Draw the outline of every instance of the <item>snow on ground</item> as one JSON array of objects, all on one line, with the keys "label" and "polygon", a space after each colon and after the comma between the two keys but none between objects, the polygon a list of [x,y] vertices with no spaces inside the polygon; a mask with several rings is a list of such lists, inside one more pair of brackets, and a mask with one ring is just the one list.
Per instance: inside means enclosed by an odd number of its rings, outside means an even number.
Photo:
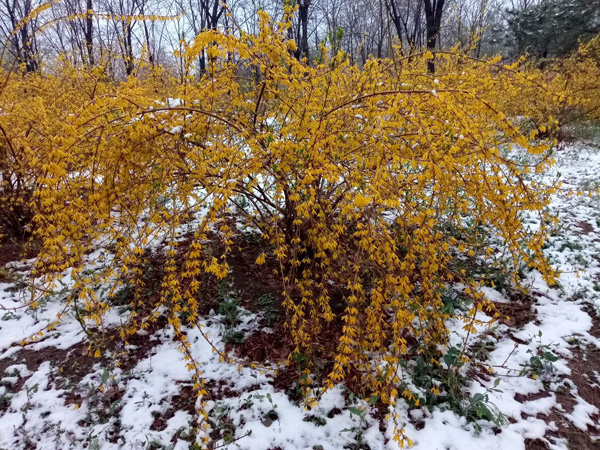
[{"label": "snow on ground", "polygon": [[[449,409],[414,407],[399,399],[396,410],[415,449],[469,449],[583,448],[566,438],[574,429],[589,437],[600,435],[598,403],[591,404],[589,390],[600,391],[600,337],[593,316],[600,311],[600,197],[567,195],[569,190],[592,189],[600,184],[600,151],[574,146],[558,152],[558,163],[546,177],[560,175],[564,185],[551,207],[560,217],[561,228],[552,237],[546,252],[555,267],[562,271],[558,285],[550,289],[537,273],[527,274],[533,300],[519,325],[499,323],[490,330],[482,326],[469,342],[490,344],[482,363],[491,369],[486,375],[466,373],[474,415],[485,417],[482,405],[497,419],[496,423],[483,419],[470,421]],[[22,348],[19,343],[51,323],[64,306],[55,298],[46,299],[35,312],[23,307],[27,302],[26,287],[13,282],[0,285],[0,449],[190,449],[196,437],[194,411],[197,402],[193,393],[192,377],[169,327],[138,336],[122,351],[133,356],[118,366],[109,350],[99,359],[87,357],[87,337],[71,312],[59,326],[39,341]],[[369,448],[373,450],[399,448],[391,440],[394,427],[392,422],[380,424],[375,407],[361,400],[350,401],[341,385],[323,395],[317,407],[309,411],[276,388],[274,366],[253,367],[246,361],[222,358],[228,327],[223,317],[213,311],[202,320],[202,330],[186,329],[194,356],[201,365],[209,394],[205,399],[216,448],[271,450]],[[243,309],[235,330],[247,338],[257,331],[259,316]],[[486,296],[498,304],[511,307],[513,301],[497,290],[486,288]],[[460,345],[466,336],[460,322],[451,323],[451,345]],[[27,263],[12,263],[13,279],[26,276]],[[122,319],[117,308],[109,312],[110,323],[118,324]],[[69,273],[61,282],[62,289],[69,289]],[[357,416],[355,407],[366,412]]]}]

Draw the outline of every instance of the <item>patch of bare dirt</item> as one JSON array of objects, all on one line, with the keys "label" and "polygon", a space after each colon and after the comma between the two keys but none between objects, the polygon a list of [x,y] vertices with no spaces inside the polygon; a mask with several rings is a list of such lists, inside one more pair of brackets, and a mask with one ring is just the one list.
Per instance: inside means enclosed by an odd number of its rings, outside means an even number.
[{"label": "patch of bare dirt", "polygon": [[[33,258],[37,256],[41,243],[38,241],[33,240],[27,241],[9,241],[5,240],[0,245],[0,268],[5,268],[8,263],[15,262]],[[6,283],[10,283],[14,281],[9,270],[0,270],[0,282]]]},{"label": "patch of bare dirt", "polygon": [[577,222],[577,227],[581,230],[580,234],[587,235],[594,233],[595,229],[594,228],[591,224],[587,222],[582,221],[578,223]]},{"label": "patch of bare dirt", "polygon": [[184,411],[188,413],[194,418],[196,414],[195,403],[196,405],[197,396],[192,385],[186,384],[180,384],[180,393],[172,397],[169,408],[164,414],[156,415],[150,429],[156,431],[162,431],[166,429],[168,421],[179,411]]},{"label": "patch of bare dirt", "polygon": [[[30,372],[36,372],[44,362],[50,362],[52,369],[50,376],[51,380],[60,388],[66,390],[65,399],[66,404],[81,405],[84,396],[75,388],[81,380],[92,371],[94,365],[99,363],[104,367],[110,368],[115,366],[117,362],[120,368],[125,371],[131,370],[139,361],[147,357],[151,351],[158,342],[150,340],[147,335],[134,334],[128,338],[128,344],[135,346],[135,349],[129,349],[124,353],[121,349],[124,345],[117,330],[109,330],[106,337],[107,341],[106,349],[113,353],[114,357],[108,357],[104,351],[99,359],[88,352],[88,341],[82,341],[67,349],[59,349],[55,347],[48,347],[38,350],[27,347],[23,347],[11,357],[0,360],[0,376],[5,373],[7,368],[16,364],[24,364]],[[121,397],[123,392],[115,392],[109,389],[102,393],[103,399],[110,403]],[[20,391],[28,377],[20,377],[17,383],[11,386],[10,390],[13,394]],[[166,320],[159,321],[153,326],[157,329],[166,326]]]},{"label": "patch of bare dirt", "polygon": [[[9,366],[16,364],[24,364],[30,372],[36,372],[44,362],[49,361],[55,366],[62,376],[69,377],[73,376],[77,377],[81,377],[88,373],[93,365],[98,360],[87,356],[87,344],[81,342],[68,349],[58,349],[54,347],[48,347],[41,350],[33,350],[29,348],[24,348],[11,357],[0,360],[0,374],[3,374]],[[20,378],[19,383],[13,387],[13,392],[19,391],[26,378]]]},{"label": "patch of bare dirt", "polygon": [[292,349],[291,342],[289,342],[283,330],[283,326],[278,326],[275,330],[269,331],[262,330],[255,333],[240,344],[233,346],[228,343],[227,350],[231,347],[240,356],[255,362],[263,363],[272,362],[277,363],[287,358]]},{"label": "patch of bare dirt", "polygon": [[[592,439],[592,436],[600,434],[600,414],[593,415],[592,419],[596,425],[590,427],[585,431],[578,428],[566,418],[565,414],[572,413],[577,401],[571,390],[565,387],[556,391],[557,402],[561,405],[564,411],[553,409],[549,415],[538,415],[539,418],[548,422],[554,422],[558,430],[548,433],[550,437],[567,439],[569,448],[580,450],[600,450],[600,441]],[[584,348],[572,348],[573,355],[568,364],[571,371],[570,379],[576,385],[578,395],[586,401],[600,410],[600,388],[595,377],[594,371],[600,371],[600,348],[588,346]],[[587,312],[592,316],[593,324],[590,334],[600,339],[600,320],[591,309]],[[529,450],[547,449],[547,446],[539,446],[546,443],[537,439],[525,447]]]},{"label": "patch of bare dirt", "polygon": [[500,322],[511,328],[521,329],[525,325],[536,320],[536,313],[533,307],[534,303],[534,299],[532,297],[519,292],[515,292],[510,297],[508,302],[504,303],[498,302],[494,302],[495,310],[501,315]]},{"label": "patch of bare dirt", "polygon": [[548,450],[549,448],[548,444],[545,441],[541,439],[525,439],[525,446],[526,450]]},{"label": "patch of bare dirt", "polygon": [[518,393],[513,397],[519,402],[522,403],[534,401],[542,398],[546,398],[551,396],[551,394],[547,391],[540,391],[540,392],[524,395],[526,394],[522,394]]}]

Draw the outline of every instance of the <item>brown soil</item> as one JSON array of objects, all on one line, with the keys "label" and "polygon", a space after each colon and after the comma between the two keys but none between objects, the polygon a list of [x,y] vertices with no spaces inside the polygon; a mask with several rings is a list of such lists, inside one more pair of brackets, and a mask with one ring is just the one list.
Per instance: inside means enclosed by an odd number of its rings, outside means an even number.
[{"label": "brown soil", "polygon": [[271,362],[276,363],[280,363],[288,356],[292,349],[291,344],[287,340],[282,325],[278,324],[272,332],[260,331],[256,332],[242,343],[233,347],[233,348],[238,355],[254,362],[265,363]]},{"label": "brown soil", "polygon": [[586,235],[587,235],[594,232],[595,231],[593,226],[590,223],[581,221],[582,222],[577,223],[577,225],[580,229],[581,230],[581,234]]},{"label": "brown soil", "polygon": [[530,296],[528,296],[519,292],[515,292],[510,297],[509,301],[505,303],[495,302],[494,304],[497,312],[501,315],[500,322],[511,328],[519,329],[520,328],[536,319],[536,314],[534,308],[533,309],[534,299]]},{"label": "brown soil", "polygon": [[[103,367],[110,368],[114,367],[117,361],[122,370],[127,371],[131,369],[141,360],[145,358],[156,344],[145,335],[136,334],[129,337],[128,343],[137,347],[122,354],[117,349],[123,345],[117,330],[110,330],[107,334],[107,350],[113,352],[115,358],[105,356],[105,351],[99,359],[88,353],[88,344],[87,340],[82,341],[67,349],[59,349],[55,347],[49,347],[39,350],[34,350],[25,346],[11,357],[0,360],[0,375],[4,374],[7,368],[15,364],[25,364],[28,370],[32,372],[36,372],[44,362],[49,361],[52,366],[51,379],[58,387],[68,390],[65,399],[66,404],[75,404],[80,405],[83,401],[82,394],[73,389],[81,379],[91,372],[94,365],[100,362]],[[122,392],[113,392],[109,389],[104,393],[107,401],[113,402],[122,396]],[[11,393],[19,392],[28,377],[20,377],[17,383],[11,387]],[[161,320],[155,324],[155,330],[165,326],[167,321]]]},{"label": "brown soil", "polygon": [[551,396],[551,394],[547,391],[541,391],[536,393],[524,395],[524,394],[517,393],[514,398],[519,402],[522,403],[534,401],[542,398],[546,398]]},{"label": "brown soil", "polygon": [[[4,268],[8,263],[20,261],[33,258],[36,256],[39,250],[40,243],[36,241],[5,241],[0,244],[0,268]],[[0,270],[0,282],[11,282],[12,280],[10,275],[10,271],[4,270]]]},{"label": "brown soil", "polygon": [[171,400],[169,409],[163,414],[155,416],[153,423],[150,428],[151,430],[162,431],[166,429],[168,420],[172,418],[177,411],[184,411],[189,413],[193,417],[195,416],[196,412],[195,406],[197,397],[192,385],[186,384],[180,384],[180,389],[179,394],[175,395]]},{"label": "brown soil", "polygon": [[[600,441],[591,439],[591,436],[600,434],[600,413],[592,416],[595,426],[589,426],[586,431],[581,430],[566,418],[565,414],[571,413],[577,403],[569,388],[556,391],[557,402],[563,407],[564,411],[553,409],[549,415],[538,415],[539,418],[548,422],[554,422],[559,430],[548,433],[548,437],[567,439],[569,448],[580,450],[600,450]],[[568,364],[571,371],[571,381],[576,385],[578,395],[600,410],[600,389],[594,375],[594,371],[600,371],[600,349],[593,347],[573,348],[573,355]],[[589,333],[600,339],[600,319],[591,311],[587,311],[593,317],[593,326]],[[548,449],[546,443],[540,440],[531,441],[526,447],[529,450]]]}]

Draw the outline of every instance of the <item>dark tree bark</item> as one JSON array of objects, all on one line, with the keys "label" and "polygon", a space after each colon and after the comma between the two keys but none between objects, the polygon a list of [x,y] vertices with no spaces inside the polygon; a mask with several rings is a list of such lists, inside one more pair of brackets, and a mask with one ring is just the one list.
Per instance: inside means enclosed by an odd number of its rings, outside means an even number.
[{"label": "dark tree bark", "polygon": [[408,19],[405,24],[405,28],[408,38],[408,42],[410,50],[417,48],[419,39],[421,35],[422,15],[422,10],[423,6],[421,1],[417,1],[417,6],[414,12],[414,15],[412,31],[409,34],[408,23]]},{"label": "dark tree bark", "polygon": [[298,0],[298,23],[295,40],[298,48],[294,56],[299,60],[305,57],[309,61],[309,51],[308,28],[309,9],[313,0]]},{"label": "dark tree bark", "polygon": [[396,31],[399,42],[400,49],[402,55],[403,36],[402,38],[403,30],[403,23],[401,15],[398,7],[397,0],[386,0],[385,3],[392,22]]},{"label": "dark tree bark", "polygon": [[208,29],[213,30],[217,30],[218,24],[220,19],[224,12],[226,7],[226,3],[222,0],[201,0],[200,4],[206,19],[206,25]]},{"label": "dark tree bark", "polygon": [[[201,14],[200,13],[201,31],[210,30],[217,30],[219,22],[226,8],[226,2],[222,0],[200,0]],[[202,74],[206,71],[207,65],[206,57],[204,49],[199,57],[199,63],[200,73]]]},{"label": "dark tree bark", "polygon": [[[145,44],[147,48],[148,54],[148,60],[151,66],[155,65],[154,64],[154,57],[151,44],[149,31],[147,21],[143,20],[142,24],[143,26],[144,38]],[[140,14],[145,17],[146,12],[145,10],[146,2],[145,0],[139,0],[139,6]]]},{"label": "dark tree bark", "polygon": [[8,17],[11,31],[8,37],[12,52],[18,64],[24,66],[25,73],[33,72],[38,69],[37,48],[35,37],[35,22],[37,22],[37,17],[22,24],[23,19],[27,18],[33,10],[33,6],[30,0],[24,0],[22,4],[15,0],[5,0],[3,5],[5,8],[4,14]]},{"label": "dark tree bark", "polygon": [[[428,50],[432,51],[435,49],[441,25],[441,21],[445,0],[424,0],[426,23],[426,36],[427,40],[426,45]],[[435,73],[435,63],[433,59],[428,62],[428,69],[430,73]]]},{"label": "dark tree bark", "polygon": [[85,31],[84,35],[89,65],[92,66],[95,64],[94,56],[93,39],[93,0],[86,0],[86,14]]},{"label": "dark tree bark", "polygon": [[125,64],[126,75],[128,76],[132,74],[135,67],[133,51],[133,28],[131,23],[127,21],[128,22],[123,22],[123,29],[124,41],[123,45],[124,49],[124,53],[123,57]]}]

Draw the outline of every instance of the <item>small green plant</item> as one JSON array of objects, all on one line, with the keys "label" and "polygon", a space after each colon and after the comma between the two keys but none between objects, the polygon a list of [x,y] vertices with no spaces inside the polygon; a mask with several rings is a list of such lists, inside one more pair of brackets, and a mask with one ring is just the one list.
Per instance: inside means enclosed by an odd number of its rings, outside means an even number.
[{"label": "small green plant", "polygon": [[173,450],[174,446],[175,445],[171,443],[167,444],[163,444],[160,440],[156,439],[147,442],[146,450]]},{"label": "small green plant", "polygon": [[2,387],[0,387],[0,411],[5,410],[11,403],[11,396],[6,388]]},{"label": "small green plant", "polygon": [[472,354],[471,359],[482,361],[486,361],[491,353],[495,347],[495,342],[487,340],[483,340],[478,343],[472,349]]},{"label": "small green plant", "polygon": [[142,400],[135,402],[135,405],[139,406],[143,406],[147,403],[146,402],[150,397],[146,391],[144,391],[142,396]]},{"label": "small green plant", "polygon": [[0,319],[0,320],[5,321],[7,321],[17,319],[20,317],[16,315],[16,314],[10,311],[7,311]]},{"label": "small green plant", "polygon": [[90,382],[85,386],[86,389],[84,398],[88,406],[88,412],[84,420],[87,423],[92,425],[109,423],[113,418],[117,416],[121,406],[121,401],[119,393],[118,381],[112,375],[109,369],[105,367],[100,375],[100,379],[98,383]]},{"label": "small green plant", "polygon": [[26,448],[35,448],[35,444],[31,437],[30,437],[26,428],[26,424],[28,420],[27,416],[29,411],[33,407],[32,402],[34,394],[38,392],[39,386],[37,383],[32,386],[25,385],[25,388],[27,400],[21,408],[22,418],[22,423],[17,430],[21,433],[24,443],[26,444]]},{"label": "small green plant", "polygon": [[443,358],[444,362],[448,365],[449,368],[456,366],[459,366],[460,361],[461,351],[458,347],[452,346],[444,356]]},{"label": "small green plant", "polygon": [[[437,405],[446,404],[453,410],[459,413],[463,410],[464,389],[466,385],[466,380],[459,369],[464,365],[461,356],[461,350],[457,347],[452,347],[443,355],[436,349],[430,348],[422,355],[416,356],[414,365],[412,368],[412,379],[414,384],[422,390],[424,397],[418,399],[419,404],[432,408]],[[446,367],[438,362],[441,358]],[[409,366],[405,365],[406,369],[410,370]]]},{"label": "small green plant", "polygon": [[574,257],[575,260],[581,267],[586,268],[589,266],[589,262],[586,258],[582,253],[577,253]]},{"label": "small green plant", "polygon": [[228,293],[226,281],[219,284],[219,300],[218,313],[223,316],[225,327],[225,331],[223,337],[223,341],[227,344],[240,344],[244,342],[245,334],[241,331],[235,329],[240,321],[241,311],[240,307],[242,303],[240,299]]},{"label": "small green plant", "polygon": [[209,422],[212,428],[219,431],[219,433],[225,444],[231,444],[235,439],[236,427],[229,415],[231,407],[222,402],[217,402],[215,406],[211,412],[211,416],[209,418]]},{"label": "small green plant", "polygon": [[303,421],[313,423],[315,426],[320,427],[324,426],[328,423],[327,422],[325,418],[318,416],[310,415],[304,417]]},{"label": "small green plant", "polygon": [[27,283],[24,275],[20,273],[16,272],[9,272],[10,280],[11,285],[4,289],[8,292],[17,292],[23,290],[28,287],[28,283]]},{"label": "small green plant", "polygon": [[299,379],[294,381],[290,387],[286,392],[286,394],[294,405],[298,406],[305,392],[304,388],[307,384],[308,375],[304,371],[308,366],[309,361],[307,355],[301,352],[295,352],[291,355],[291,359],[296,365],[296,372],[300,375]]},{"label": "small green plant", "polygon": [[[505,420],[504,416],[494,404],[490,403],[488,393],[478,393],[470,397],[466,390],[468,381],[460,369],[465,365],[465,350],[455,346],[448,349],[444,355],[434,349],[429,349],[424,355],[420,355],[416,358],[412,373],[412,380],[414,384],[422,389],[425,397],[417,399],[419,403],[431,409],[435,406],[449,409],[464,417],[470,422],[474,422],[474,427],[477,432],[481,432],[481,427],[476,421],[481,420],[486,420],[500,426]],[[493,343],[484,340],[477,346],[468,351],[470,359],[485,360],[489,352],[493,347]],[[491,390],[496,392],[500,380],[498,378]],[[436,359],[440,359],[445,364],[440,364]],[[409,404],[416,404],[416,400],[412,400]]]},{"label": "small green plant", "polygon": [[244,342],[245,334],[240,331],[228,330],[224,333],[223,338],[223,342],[227,344],[231,344],[238,345]]},{"label": "small green plant", "polygon": [[224,316],[225,321],[228,325],[233,326],[238,323],[240,312],[239,310],[240,302],[238,299],[229,297],[223,300],[219,305],[218,313]]},{"label": "small green plant", "polygon": [[442,313],[452,316],[455,314],[456,310],[460,309],[462,305],[461,302],[461,298],[453,293],[449,294],[443,295],[442,300],[444,304],[442,311]]},{"label": "small green plant", "polygon": [[[479,420],[486,420],[493,423],[498,426],[502,426],[505,422],[505,418],[498,408],[490,402],[488,394],[477,393],[470,398],[464,410],[464,416],[470,421],[474,421],[474,427],[477,433],[481,433],[481,426],[476,422]],[[500,379],[497,379],[495,385],[496,387]]]},{"label": "small green plant", "polygon": [[131,283],[126,283],[122,288],[115,292],[111,299],[111,304],[118,306],[124,307],[128,306],[130,302],[134,296],[135,286]]},{"label": "small green plant", "polygon": [[[259,244],[262,238],[260,233],[249,231],[243,231],[242,236],[247,244],[254,246]],[[245,210],[246,202],[246,197],[239,196],[241,197],[239,198],[244,200],[238,202],[238,206]]]},{"label": "small green plant", "polygon": [[566,240],[561,246],[559,250],[560,252],[564,252],[567,248],[568,249],[573,252],[577,251],[581,251],[584,249],[583,245],[577,242]]},{"label": "small green plant", "polygon": [[234,297],[227,293],[224,282],[219,285],[219,294],[220,302],[218,308],[218,313],[223,316],[226,324],[231,327],[235,326],[238,323],[240,315],[240,308],[241,302],[238,298]]},{"label": "small green plant", "polygon": [[271,326],[282,317],[279,309],[276,305],[276,298],[271,294],[264,294],[259,298],[257,302],[259,307],[263,314],[263,318],[267,326]]},{"label": "small green plant", "polygon": [[[342,432],[349,432],[353,433],[353,442],[345,446],[344,448],[350,450],[362,450],[365,444],[364,441],[365,421],[368,409],[372,406],[379,400],[379,396],[373,395],[368,400],[366,406],[352,406],[348,408],[352,420],[354,424],[351,428],[343,429]],[[357,396],[344,385],[344,388],[348,394],[349,401],[356,404]]]},{"label": "small green plant", "polygon": [[22,416],[24,423],[26,420],[27,414],[30,409],[31,409],[32,405],[31,400],[32,402],[33,396],[34,394],[38,392],[39,386],[36,382],[36,384],[32,386],[25,386],[27,400],[23,406],[21,408]]},{"label": "small green plant", "polygon": [[542,344],[542,331],[540,330],[536,338],[537,340],[537,347],[535,351],[530,349],[526,352],[532,355],[526,363],[521,364],[522,368],[520,372],[521,376],[525,375],[530,376],[535,379],[539,377],[543,377],[554,372],[554,363],[560,358],[551,351],[551,344]]},{"label": "small green plant", "polygon": [[244,400],[243,408],[247,409],[252,407],[254,400],[262,400],[266,398],[270,404],[271,408],[265,415],[262,422],[264,426],[268,427],[275,421],[279,419],[279,416],[277,412],[278,405],[274,403],[273,399],[270,393],[267,393],[264,395],[257,393],[248,396]]}]

